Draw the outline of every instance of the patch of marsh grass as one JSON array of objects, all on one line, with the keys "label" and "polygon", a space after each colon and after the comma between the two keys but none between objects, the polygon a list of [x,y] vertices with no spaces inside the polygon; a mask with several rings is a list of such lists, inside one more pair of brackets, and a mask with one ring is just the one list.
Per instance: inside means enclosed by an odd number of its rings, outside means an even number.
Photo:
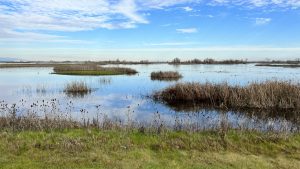
[{"label": "patch of marsh grass", "polygon": [[180,79],[181,77],[182,79],[182,75],[179,72],[175,71],[160,71],[156,72],[152,72],[151,75],[151,80],[161,80],[170,81],[175,80],[175,81]]},{"label": "patch of marsh grass", "polygon": [[175,105],[179,103],[195,103],[209,106],[217,108],[232,109],[278,109],[276,110],[284,109],[286,110],[291,109],[300,109],[300,85],[285,81],[265,81],[267,82],[256,83],[256,82],[249,84],[245,86],[231,86],[226,83],[219,84],[207,83],[203,84],[197,83],[179,83],[172,86],[168,87],[161,91],[154,93],[153,98],[156,100],[164,102],[171,105]]},{"label": "patch of marsh grass", "polygon": [[133,69],[129,68],[117,67],[102,67],[96,64],[73,64],[75,65],[70,65],[56,66],[53,68],[54,74],[69,75],[124,75],[124,74],[128,75],[132,75],[137,73],[137,71]]},{"label": "patch of marsh grass", "polygon": [[64,90],[65,93],[69,95],[85,95],[91,92],[92,90],[85,82],[79,81],[73,81],[75,82],[71,82],[67,84],[66,85],[66,86]]}]

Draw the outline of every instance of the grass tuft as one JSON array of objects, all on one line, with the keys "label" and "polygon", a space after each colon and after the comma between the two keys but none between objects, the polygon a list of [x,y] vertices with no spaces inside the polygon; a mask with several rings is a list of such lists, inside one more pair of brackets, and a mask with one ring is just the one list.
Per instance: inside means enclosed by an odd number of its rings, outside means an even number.
[{"label": "grass tuft", "polygon": [[75,82],[68,83],[65,88],[64,91],[66,94],[71,95],[83,95],[87,94],[91,92],[91,88],[87,86],[88,85],[84,82],[79,82],[75,81]]},{"label": "grass tuft", "polygon": [[173,71],[168,71],[162,72],[164,71],[160,71],[156,72],[152,72],[151,75],[151,80],[165,80],[169,81],[174,80],[178,80],[183,77],[182,76],[179,72]]}]

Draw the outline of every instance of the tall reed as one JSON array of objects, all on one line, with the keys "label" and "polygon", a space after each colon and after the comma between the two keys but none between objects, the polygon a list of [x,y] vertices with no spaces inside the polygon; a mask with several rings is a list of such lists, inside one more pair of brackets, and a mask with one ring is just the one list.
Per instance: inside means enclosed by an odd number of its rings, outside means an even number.
[{"label": "tall reed", "polygon": [[168,104],[187,103],[197,103],[214,107],[222,108],[261,109],[300,109],[300,84],[292,84],[291,82],[269,81],[260,83],[252,83],[246,86],[231,86],[226,83],[219,84],[207,83],[203,84],[197,83],[179,83],[173,86],[167,88],[161,91],[155,93],[153,96],[155,100],[162,101]]}]

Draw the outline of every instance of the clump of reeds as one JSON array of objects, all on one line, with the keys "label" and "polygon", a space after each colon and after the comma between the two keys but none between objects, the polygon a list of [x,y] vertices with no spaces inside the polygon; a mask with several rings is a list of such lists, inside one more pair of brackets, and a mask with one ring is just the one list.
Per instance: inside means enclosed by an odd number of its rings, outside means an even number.
[{"label": "clump of reeds", "polygon": [[112,80],[111,78],[107,78],[103,77],[99,79],[99,83],[101,84],[108,85],[106,84],[111,84]]},{"label": "clump of reeds", "polygon": [[53,70],[55,71],[53,72],[69,71],[74,71],[78,70],[82,71],[95,70],[99,70],[100,68],[101,67],[96,64],[72,64],[68,65],[58,65],[54,66]]},{"label": "clump of reeds", "polygon": [[179,83],[173,86],[167,88],[161,91],[157,92],[153,95],[154,99],[157,100],[162,101],[168,104],[172,105],[180,103],[196,103],[204,105],[218,108],[231,109],[300,109],[300,84],[292,84],[291,82],[269,81],[260,83],[252,83],[246,86],[231,86],[226,83],[219,84],[207,83],[203,84],[197,83]]},{"label": "clump of reeds", "polygon": [[132,75],[138,73],[137,71],[131,68],[119,67],[102,67],[102,70],[108,71],[115,72],[119,74],[125,74]]},{"label": "clump of reeds", "polygon": [[79,81],[75,81],[75,82],[68,83],[65,88],[64,91],[65,93],[75,95],[83,95],[87,94],[91,92],[91,88],[87,86],[88,85],[84,82]]},{"label": "clump of reeds", "polygon": [[[256,131],[262,131],[279,132],[285,134],[293,132],[299,132],[299,113],[294,114],[289,118],[288,122],[284,119],[270,116],[262,117],[258,116],[259,111],[255,110],[255,113],[250,113],[251,118],[243,118],[230,119],[231,114],[226,114],[225,111],[214,117],[211,117],[210,111],[204,111],[196,113],[183,114],[170,117],[164,117],[161,113],[157,112],[153,113],[153,118],[150,118],[145,121],[139,121],[133,118],[135,112],[129,108],[125,118],[114,116],[116,117],[109,117],[107,113],[102,113],[101,105],[96,105],[96,110],[90,111],[87,109],[80,109],[80,114],[74,113],[79,110],[74,106],[72,101],[63,106],[60,101],[56,99],[35,101],[28,107],[24,106],[27,100],[22,100],[17,104],[10,105],[5,102],[0,100],[0,130],[24,131],[25,130],[47,131],[62,130],[74,128],[89,129],[98,129],[129,132],[137,130],[142,133],[153,133],[161,134],[167,131],[186,131],[191,132],[208,131],[220,131],[221,134],[228,129],[235,129]],[[290,114],[284,114],[281,110],[282,116],[291,115],[292,110],[287,112]],[[237,121],[238,126],[235,125]]]},{"label": "clump of reeds", "polygon": [[135,70],[130,68],[116,67],[103,67],[96,64],[76,64],[72,65],[64,65],[60,66],[60,65],[54,67],[53,70],[55,74],[72,75],[117,75],[126,74],[130,75],[135,74],[138,72]]},{"label": "clump of reeds", "polygon": [[46,89],[45,85],[38,85],[36,89],[36,93],[45,94],[46,93]]},{"label": "clump of reeds", "polygon": [[178,79],[182,78],[182,76],[179,72],[173,71],[168,71],[162,72],[164,71],[159,71],[157,72],[152,72],[151,75],[151,80],[180,80]]}]

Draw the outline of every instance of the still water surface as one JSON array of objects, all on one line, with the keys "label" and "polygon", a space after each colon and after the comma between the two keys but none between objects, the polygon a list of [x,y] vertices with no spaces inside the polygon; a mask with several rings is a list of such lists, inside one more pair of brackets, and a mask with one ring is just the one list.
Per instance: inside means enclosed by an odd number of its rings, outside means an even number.
[{"label": "still water surface", "polygon": [[[152,121],[157,111],[165,122],[174,123],[174,119],[189,120],[189,122],[196,122],[203,128],[209,128],[219,123],[220,119],[225,117],[233,126],[237,127],[245,124],[249,128],[256,128],[263,130],[271,126],[276,129],[284,127],[291,129],[299,128],[299,117],[296,115],[287,116],[274,113],[264,117],[261,112],[221,112],[213,110],[200,110],[193,107],[181,108],[171,108],[165,105],[159,103],[155,103],[151,98],[147,97],[154,92],[176,83],[171,81],[153,81],[150,77],[151,72],[156,71],[179,71],[184,77],[176,82],[199,82],[203,83],[207,82],[220,83],[226,82],[233,85],[246,85],[251,82],[256,82],[270,80],[286,80],[296,82],[300,82],[300,70],[296,68],[264,67],[257,67],[253,64],[241,65],[181,65],[177,66],[165,64],[156,64],[154,65],[120,65],[123,67],[129,67],[135,69],[139,72],[137,75],[129,76],[125,75],[113,76],[71,76],[51,74],[53,68],[12,68],[0,69],[0,99],[6,103],[19,105],[19,115],[23,112],[28,111],[33,103],[49,102],[54,99],[59,110],[63,112],[66,111],[70,112],[74,118],[79,118],[81,114],[80,110],[85,109],[87,117],[94,118],[97,112],[105,113],[108,117],[117,119],[127,119],[129,115],[132,121],[147,122]],[[92,92],[86,96],[77,97],[66,95],[63,91],[66,84],[75,81],[84,81],[92,88]]]}]

